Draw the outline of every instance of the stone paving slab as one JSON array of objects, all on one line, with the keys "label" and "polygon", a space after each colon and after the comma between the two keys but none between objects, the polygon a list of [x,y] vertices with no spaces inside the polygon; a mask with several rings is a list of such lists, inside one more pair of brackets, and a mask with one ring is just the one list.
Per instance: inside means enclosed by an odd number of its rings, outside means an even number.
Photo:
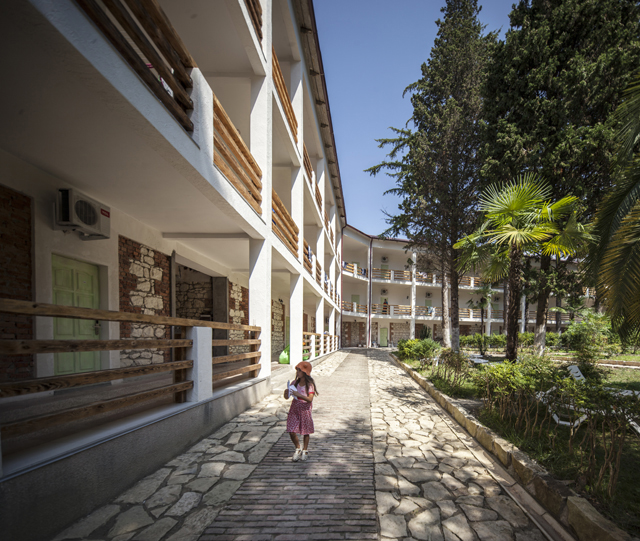
[{"label": "stone paving slab", "polygon": [[314,367],[320,393],[313,403],[316,434],[312,435],[308,462],[291,463],[293,447],[285,430],[289,402],[274,393],[130,488],[127,492],[60,533],[54,541],[78,539],[110,541],[237,541],[338,540],[486,540],[541,541],[546,538],[500,484],[478,445],[438,405],[381,350],[362,350],[333,356]]}]

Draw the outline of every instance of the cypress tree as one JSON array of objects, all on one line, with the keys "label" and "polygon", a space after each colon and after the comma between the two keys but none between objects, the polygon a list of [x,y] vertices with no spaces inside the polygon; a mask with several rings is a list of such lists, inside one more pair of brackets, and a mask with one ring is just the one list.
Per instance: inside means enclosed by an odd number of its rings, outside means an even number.
[{"label": "cypress tree", "polygon": [[402,197],[398,214],[388,216],[389,228],[385,234],[404,235],[410,240],[410,247],[432,255],[436,262],[434,266],[443,272],[443,301],[450,286],[451,312],[449,319],[443,305],[443,330],[451,320],[452,347],[459,350],[459,310],[457,252],[452,247],[460,238],[473,231],[476,221],[479,170],[482,163],[479,154],[482,139],[479,128],[482,108],[481,92],[490,51],[497,35],[491,33],[486,35],[478,17],[480,10],[477,0],[448,0],[442,10],[443,18],[436,21],[438,32],[428,61],[422,65],[422,77],[404,90],[411,95],[413,113],[408,128],[394,130],[396,137],[378,140],[380,147],[390,147],[389,160],[366,170],[375,176],[383,169],[396,179],[396,187],[388,191]]}]

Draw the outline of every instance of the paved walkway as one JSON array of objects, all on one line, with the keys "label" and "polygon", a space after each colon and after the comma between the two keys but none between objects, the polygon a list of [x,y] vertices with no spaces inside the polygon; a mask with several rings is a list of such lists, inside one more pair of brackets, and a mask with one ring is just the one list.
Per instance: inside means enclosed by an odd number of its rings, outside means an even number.
[{"label": "paved walkway", "polygon": [[121,541],[264,541],[361,539],[454,541],[483,540],[542,541],[546,538],[493,478],[479,447],[440,407],[382,352],[375,349],[339,353],[316,367],[313,372],[320,392],[314,403],[315,435],[311,436],[309,461],[291,463],[293,447],[284,429],[289,404],[278,394],[273,394],[131,488],[112,503],[101,508],[57,536],[54,541],[74,539]]}]

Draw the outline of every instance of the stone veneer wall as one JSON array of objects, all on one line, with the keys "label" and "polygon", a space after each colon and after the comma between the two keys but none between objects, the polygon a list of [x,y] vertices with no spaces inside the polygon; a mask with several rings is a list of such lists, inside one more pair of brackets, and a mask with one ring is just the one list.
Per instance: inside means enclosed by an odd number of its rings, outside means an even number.
[{"label": "stone veneer wall", "polygon": [[366,322],[342,322],[342,347],[351,347],[366,346]]},{"label": "stone veneer wall", "polygon": [[[119,271],[120,311],[153,315],[170,316],[170,257],[123,236],[119,236]],[[171,358],[169,351],[152,348],[147,350],[122,350],[120,357],[122,367],[163,363]],[[120,338],[170,338],[170,328],[160,325],[129,323],[120,323]]]},{"label": "stone veneer wall", "polygon": [[[229,281],[229,323],[247,325],[249,325],[249,293],[248,289],[244,287]],[[229,340],[248,339],[248,332],[245,331],[229,331]],[[229,346],[229,355],[233,354],[246,353],[250,351],[250,346]]]},{"label": "stone veneer wall", "polygon": [[213,299],[212,283],[210,277],[202,273],[181,266],[182,276],[180,280],[176,285],[176,317],[192,319],[201,319],[203,314],[210,316],[212,315]]},{"label": "stone veneer wall", "polygon": [[390,340],[395,344],[400,340],[406,340],[410,339],[410,322],[406,321],[408,322],[396,323],[390,322],[390,330],[389,332],[390,336]]},{"label": "stone veneer wall", "polygon": [[286,346],[285,341],[286,336],[285,323],[285,307],[283,303],[272,299],[271,304],[271,322],[272,358],[277,360],[280,354]]},{"label": "stone veneer wall", "polygon": [[307,332],[319,333],[320,335],[321,331],[316,328],[316,320],[315,316],[311,316],[310,319],[310,323],[309,328],[311,329]]},{"label": "stone veneer wall", "polygon": [[[32,211],[32,203],[31,198],[6,187],[0,186],[0,297],[18,300],[33,301],[33,269],[32,252],[33,248]],[[27,379],[35,377],[34,360],[33,355],[0,355],[0,382],[6,382]],[[18,315],[0,314],[0,338],[11,340],[33,340],[33,322],[31,317]]]},{"label": "stone veneer wall", "polygon": [[371,325],[371,342],[376,342],[379,346],[379,327],[378,322],[372,322]]}]

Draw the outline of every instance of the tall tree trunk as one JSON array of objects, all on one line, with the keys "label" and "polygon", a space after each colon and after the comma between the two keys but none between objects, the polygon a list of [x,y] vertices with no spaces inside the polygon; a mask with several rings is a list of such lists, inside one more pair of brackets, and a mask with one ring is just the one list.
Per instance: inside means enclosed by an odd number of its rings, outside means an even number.
[{"label": "tall tree trunk", "polygon": [[451,348],[455,351],[459,351],[460,347],[459,307],[458,273],[455,267],[455,262],[452,255],[450,262],[450,274],[451,278],[450,282],[451,294],[451,313],[450,317],[451,323]]},{"label": "tall tree trunk", "polygon": [[540,356],[544,354],[546,339],[546,321],[550,290],[548,276],[551,263],[551,257],[547,255],[542,255],[540,263],[540,285],[538,293],[534,342],[534,354]]},{"label": "tall tree trunk", "polygon": [[508,323],[509,289],[508,280],[505,280],[503,284],[503,324],[504,334],[508,334]]},{"label": "tall tree trunk", "polygon": [[522,259],[521,249],[514,246],[510,251],[509,286],[508,321],[507,344],[506,359],[512,361],[516,361],[518,350],[518,315],[521,285]]},{"label": "tall tree trunk", "polygon": [[444,348],[451,348],[451,337],[449,324],[450,320],[449,300],[450,292],[449,285],[446,273],[443,273],[442,278],[442,322],[443,344]]},{"label": "tall tree trunk", "polygon": [[480,308],[481,314],[481,338],[480,355],[484,355],[485,350],[484,345],[484,308],[482,307]]},{"label": "tall tree trunk", "polygon": [[[556,319],[556,333],[560,333],[561,329],[562,321],[562,313],[557,311],[555,315]],[[556,307],[562,307],[562,298],[560,297],[556,297]]]}]

